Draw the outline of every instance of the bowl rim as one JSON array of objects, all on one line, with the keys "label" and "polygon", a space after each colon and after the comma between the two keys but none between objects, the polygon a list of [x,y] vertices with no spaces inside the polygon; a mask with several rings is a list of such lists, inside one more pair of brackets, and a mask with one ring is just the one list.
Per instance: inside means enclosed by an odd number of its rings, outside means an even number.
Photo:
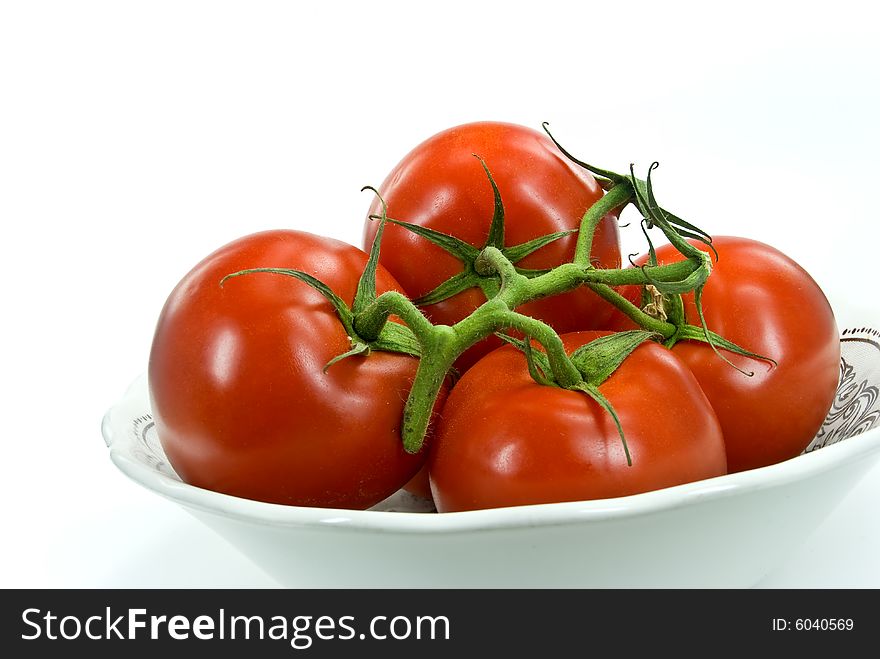
[{"label": "bowl rim", "polygon": [[401,512],[291,506],[241,498],[189,485],[151,468],[132,457],[116,437],[114,417],[133,400],[142,405],[143,375],[129,389],[125,396],[107,411],[102,422],[102,433],[109,448],[112,462],[127,476],[142,486],[191,509],[262,525],[345,529],[389,533],[459,533],[528,527],[594,523],[653,514],[714,500],[781,486],[841,467],[880,451],[880,425],[850,438],[773,465],[624,497],[443,513]]}]

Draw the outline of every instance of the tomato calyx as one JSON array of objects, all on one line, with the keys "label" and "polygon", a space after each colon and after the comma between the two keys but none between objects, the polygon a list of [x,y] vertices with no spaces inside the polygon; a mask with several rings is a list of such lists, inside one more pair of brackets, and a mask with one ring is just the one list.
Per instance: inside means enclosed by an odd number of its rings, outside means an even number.
[{"label": "tomato calyx", "polygon": [[359,278],[354,299],[351,308],[326,284],[310,274],[294,269],[262,267],[246,269],[226,275],[220,281],[221,288],[229,279],[239,276],[266,273],[291,277],[300,280],[318,291],[329,301],[346,332],[352,347],[328,361],[322,369],[325,373],[334,364],[344,359],[355,356],[367,356],[373,350],[406,354],[416,357],[421,356],[421,345],[409,327],[396,323],[387,323],[373,335],[363,336],[356,330],[355,321],[356,315],[377,300],[376,276],[383,232],[386,219],[385,204],[378,192],[372,186],[365,186],[362,190],[370,190],[378,196],[383,208],[379,230],[374,241],[364,270]]},{"label": "tomato calyx", "polygon": [[598,386],[610,377],[631,353],[646,341],[661,338],[658,334],[645,330],[628,330],[597,338],[574,351],[571,356],[572,361],[589,384]]},{"label": "tomato calyx", "polygon": [[600,405],[612,418],[616,426],[627,460],[627,465],[633,466],[623,427],[613,406],[601,392],[599,388],[623,363],[634,350],[647,341],[662,338],[660,335],[646,330],[630,330],[599,337],[575,350],[568,358],[583,378],[565,386],[560,385],[553,376],[553,372],[546,354],[532,347],[530,336],[522,340],[502,332],[495,333],[499,338],[512,345],[524,354],[530,376],[538,385],[559,387],[583,393]]},{"label": "tomato calyx", "polygon": [[[471,154],[480,162],[493,192],[493,215],[486,241],[480,249],[452,235],[398,219],[387,218],[387,221],[421,237],[438,246],[461,262],[464,270],[444,281],[430,291],[412,300],[416,306],[422,307],[438,303],[472,288],[480,288],[487,300],[493,297],[498,293],[498,279],[490,274],[482,273],[474,264],[485,247],[494,247],[501,251],[510,262],[516,264],[534,252],[560,239],[578,232],[574,229],[550,233],[513,246],[505,246],[505,210],[499,189],[485,161],[477,154]],[[546,273],[550,269],[533,269],[517,267],[518,272],[528,277],[533,277]],[[370,215],[370,219],[377,220],[382,216]]]},{"label": "tomato calyx", "polygon": [[231,278],[262,273],[275,274],[294,278],[307,284],[319,292],[331,303],[338,318],[345,329],[351,344],[351,349],[331,359],[323,368],[324,373],[334,364],[346,358],[358,355],[368,355],[371,350],[376,350],[408,354],[416,357],[420,356],[420,347],[412,332],[408,327],[395,323],[387,323],[379,335],[370,340],[362,338],[354,329],[354,314],[352,309],[324,283],[307,273],[293,269],[260,267],[242,270],[226,275],[220,282],[221,287]]}]

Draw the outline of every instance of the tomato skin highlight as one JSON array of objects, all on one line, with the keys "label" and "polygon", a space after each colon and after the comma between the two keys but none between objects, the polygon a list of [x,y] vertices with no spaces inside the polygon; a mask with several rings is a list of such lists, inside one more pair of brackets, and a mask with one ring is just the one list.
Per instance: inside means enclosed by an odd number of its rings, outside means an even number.
[{"label": "tomato skin highlight", "polygon": [[[708,345],[693,341],[680,341],[672,349],[693,372],[717,413],[725,436],[729,470],[734,472],[770,465],[799,455],[816,435],[831,407],[839,379],[840,355],[839,333],[831,306],[819,286],[801,266],[774,247],[746,238],[719,236],[712,240],[720,259],[713,258],[713,269],[701,298],[708,328],[748,350],[774,359],[777,365],[723,351],[724,356],[744,371],[754,373],[753,377],[742,374],[718,357]],[[658,263],[663,264],[683,260],[680,254],[668,244],[657,249]],[[688,323],[701,325],[692,294],[683,296]],[[619,315],[612,322],[613,329],[629,329],[634,324]],[[636,304],[640,303],[638,287],[628,287],[621,292]],[[699,249],[712,253],[704,244],[692,241]],[[644,255],[636,263],[646,262]]]},{"label": "tomato skin highlight", "polygon": [[[726,474],[725,447],[717,418],[692,373],[672,352],[651,341],[637,348],[600,388],[618,413],[632,456],[632,466],[628,466],[621,441],[611,416],[583,393],[538,385],[530,378],[524,356],[513,347],[504,347],[483,358],[462,377],[450,394],[431,449],[429,461],[430,484],[438,511],[444,512],[624,496]],[[568,352],[607,332],[576,332],[561,337]]]},{"label": "tomato skin highlight", "polygon": [[[215,251],[195,267],[172,292],[159,318],[149,361],[150,396],[158,435],[172,466],[186,483],[236,496],[281,504],[327,507],[368,508],[396,491],[416,473],[426,458],[426,450],[414,456],[405,452],[399,435],[403,406],[417,368],[416,358],[374,350],[368,357],[345,358],[322,373],[325,363],[350,348],[350,342],[330,303],[319,293],[299,280],[275,274],[254,273],[219,282],[225,275],[254,267],[278,267],[302,270],[322,280],[350,305],[368,256],[357,248],[331,239],[295,231],[269,231],[241,238]],[[401,290],[398,283],[380,266],[377,272],[377,291]]]},{"label": "tomato skin highlight", "polygon": [[[480,249],[486,242],[493,214],[493,190],[475,154],[483,158],[499,189],[505,209],[505,244],[510,247],[550,233],[578,228],[584,212],[604,194],[590,173],[567,160],[546,135],[522,126],[497,122],[478,122],[450,128],[419,144],[391,171],[380,188],[390,217],[450,234]],[[385,231],[380,261],[413,298],[421,297],[463,269],[462,263],[439,247],[401,227],[388,224]],[[585,287],[575,291],[531,302],[519,308],[520,312],[544,320],[560,332],[603,327],[612,308]],[[450,325],[464,318],[486,299],[481,290],[474,288],[423,309],[433,323]],[[619,237],[616,216],[609,215],[600,222],[594,237],[592,255],[599,267],[620,267]],[[546,246],[517,262],[519,267],[537,269],[550,268],[572,260],[577,236],[572,234]],[[491,337],[470,348],[455,364],[463,371],[483,355],[502,344],[496,337]],[[370,245],[377,230],[377,222],[366,219],[363,245]],[[368,214],[381,213],[381,205],[376,199]]]}]

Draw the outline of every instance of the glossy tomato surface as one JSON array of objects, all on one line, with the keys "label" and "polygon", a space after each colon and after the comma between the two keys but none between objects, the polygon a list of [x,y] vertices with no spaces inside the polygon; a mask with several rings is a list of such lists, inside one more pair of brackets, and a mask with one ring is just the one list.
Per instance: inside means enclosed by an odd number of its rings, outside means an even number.
[{"label": "glossy tomato surface", "polygon": [[[840,351],[839,333],[830,304],[819,286],[801,266],[778,250],[766,244],[746,238],[719,236],[712,241],[719,254],[703,293],[704,314],[709,328],[745,349],[774,359],[777,365],[723,351],[725,357],[752,376],[741,373],[720,359],[707,344],[683,340],[672,349],[695,374],[718,416],[727,444],[728,465],[731,472],[774,464],[800,454],[817,433],[831,405],[838,384]],[[657,249],[658,260],[661,264],[682,260],[680,254],[669,245]],[[686,317],[690,324],[701,324],[691,294],[684,296]],[[640,296],[638,288],[630,287],[623,294],[636,302]],[[613,324],[618,329],[633,327],[628,320],[617,318]],[[709,253],[705,244],[693,243]]]},{"label": "glossy tomato surface", "polygon": [[[725,448],[716,415],[691,372],[672,352],[653,342],[640,345],[600,388],[619,415],[632,457],[632,466],[628,466],[618,432],[610,415],[583,393],[535,384],[529,374],[523,354],[512,347],[504,347],[483,358],[462,377],[448,398],[429,459],[431,488],[438,511],[454,511],[624,496],[726,474]],[[603,333],[579,332],[562,336],[568,353]]]},{"label": "glossy tomato surface", "polygon": [[[380,188],[390,217],[453,235],[479,249],[486,243],[494,208],[492,188],[475,153],[484,159],[499,189],[505,209],[505,246],[513,246],[550,233],[577,228],[584,213],[604,193],[590,173],[569,162],[545,134],[522,126],[496,122],[479,122],[451,128],[419,144],[392,170]],[[397,226],[388,225],[384,234],[381,261],[413,299],[425,294],[464,269],[460,261],[426,239]],[[611,308],[586,288],[520,306],[520,312],[542,319],[561,332],[602,327],[611,313]],[[455,324],[486,300],[480,288],[472,288],[444,301],[425,307],[425,312],[434,323]],[[616,217],[610,214],[599,225],[594,238],[592,256],[600,267],[620,267],[620,250]],[[516,264],[524,268],[540,269],[553,267],[573,259],[577,236],[571,235],[539,249]],[[466,352],[456,365],[464,369],[501,343],[493,337]],[[366,220],[364,243],[368,250],[377,229],[377,222]],[[369,209],[370,214],[381,212],[378,200]]]},{"label": "glossy tomato surface", "polygon": [[[319,293],[299,280],[275,274],[255,273],[220,282],[225,275],[255,266],[300,269],[322,280],[350,305],[368,256],[358,249],[334,240],[294,231],[270,231],[245,237],[220,248],[197,265],[172,292],[159,318],[150,356],[149,379],[152,408],[162,446],[176,472],[189,484],[241,497],[283,504],[328,507],[367,508],[396,491],[416,473],[426,456],[405,453],[399,432],[403,407],[418,361],[408,356],[375,351],[367,357],[348,358],[321,372],[326,362],[350,348],[350,342],[330,303]],[[377,273],[377,291],[400,290],[397,282],[381,266]]]}]

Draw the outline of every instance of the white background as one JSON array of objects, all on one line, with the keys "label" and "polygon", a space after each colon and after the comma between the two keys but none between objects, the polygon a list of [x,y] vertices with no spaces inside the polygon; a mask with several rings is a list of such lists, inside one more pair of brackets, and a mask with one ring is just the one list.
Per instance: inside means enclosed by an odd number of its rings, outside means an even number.
[{"label": "white background", "polygon": [[[419,141],[444,128],[468,121],[494,118],[538,127],[547,119],[562,142],[587,161],[615,169],[661,161],[655,180],[661,204],[716,234],[746,234],[778,245],[810,270],[833,299],[876,306],[877,188],[880,32],[869,3],[835,3],[501,2],[390,3],[154,2],[7,2],[0,5],[0,249],[3,278],[0,336],[0,436],[2,440],[0,586],[269,586],[269,579],[179,508],[126,480],[110,463],[98,429],[102,415],[146,364],[153,326],[165,297],[181,276],[208,252],[235,237],[266,228],[301,228],[358,243],[369,198],[359,187],[379,183],[400,157]],[[880,586],[880,534],[874,503],[880,496],[880,470],[874,469],[789,563],[762,583],[771,586]],[[634,227],[624,235],[628,252],[642,249]]]}]

